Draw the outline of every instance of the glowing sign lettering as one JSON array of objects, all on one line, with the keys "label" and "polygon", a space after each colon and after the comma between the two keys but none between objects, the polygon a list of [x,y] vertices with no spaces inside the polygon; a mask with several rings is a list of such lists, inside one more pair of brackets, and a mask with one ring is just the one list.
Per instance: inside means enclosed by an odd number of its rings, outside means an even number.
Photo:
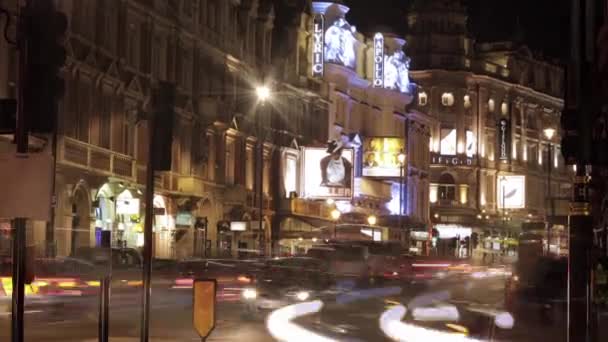
[{"label": "glowing sign lettering", "polygon": [[510,146],[511,142],[510,135],[510,129],[509,120],[505,118],[501,118],[499,121],[498,146],[499,144],[499,160],[504,161],[509,161],[510,152]]},{"label": "glowing sign lettering", "polygon": [[373,88],[380,88],[384,87],[384,36],[380,33],[376,33],[374,37],[374,65]]},{"label": "glowing sign lettering", "polygon": [[319,14],[314,17],[313,24],[313,44],[312,67],[312,73],[313,77],[323,77],[324,67],[324,19],[323,15]]}]

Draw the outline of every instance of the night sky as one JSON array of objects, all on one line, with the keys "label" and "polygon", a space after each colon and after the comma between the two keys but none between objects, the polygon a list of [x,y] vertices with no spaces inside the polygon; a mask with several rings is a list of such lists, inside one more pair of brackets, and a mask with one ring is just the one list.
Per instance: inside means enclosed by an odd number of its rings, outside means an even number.
[{"label": "night sky", "polygon": [[[518,21],[523,33],[524,42],[536,53],[541,53],[549,57],[563,58],[567,54],[569,13],[570,0],[464,0],[468,7],[470,33],[478,41],[487,41],[508,40],[512,38]],[[366,33],[381,25],[391,27],[395,33],[402,35],[406,33],[405,17],[411,0],[344,0],[351,10],[347,16],[349,22],[357,26],[359,30]]]}]

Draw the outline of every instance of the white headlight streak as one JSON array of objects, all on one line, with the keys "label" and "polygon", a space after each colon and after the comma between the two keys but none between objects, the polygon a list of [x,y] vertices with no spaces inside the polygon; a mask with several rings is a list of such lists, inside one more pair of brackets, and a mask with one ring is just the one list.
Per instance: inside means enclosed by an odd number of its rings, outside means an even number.
[{"label": "white headlight streak", "polygon": [[291,322],[295,318],[317,312],[321,310],[323,303],[319,300],[307,302],[290,305],[274,311],[268,316],[266,324],[268,330],[273,337],[279,341],[300,342],[338,342],[328,337],[317,334],[303,328],[298,325]]}]

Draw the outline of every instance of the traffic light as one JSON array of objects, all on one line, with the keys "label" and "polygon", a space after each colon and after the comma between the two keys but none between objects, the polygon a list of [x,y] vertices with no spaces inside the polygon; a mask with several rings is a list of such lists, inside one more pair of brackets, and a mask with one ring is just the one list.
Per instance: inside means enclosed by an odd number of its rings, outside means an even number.
[{"label": "traffic light", "polygon": [[153,104],[154,126],[152,127],[153,131],[153,142],[152,140],[154,154],[151,156],[153,164],[154,171],[171,171],[171,158],[173,135],[173,124],[175,115],[174,111],[175,103],[176,89],[174,84],[167,82],[160,82],[154,90],[152,102]]},{"label": "traffic light", "polygon": [[0,134],[13,134],[16,129],[16,117],[17,101],[14,99],[0,99]]},{"label": "traffic light", "polygon": [[580,158],[580,147],[579,130],[577,116],[578,112],[571,109],[565,109],[560,118],[562,131],[561,148],[562,154],[565,161],[566,165],[570,165],[577,164]]},{"label": "traffic light", "polygon": [[23,87],[23,107],[27,121],[26,126],[28,131],[38,133],[48,133],[53,132],[57,118],[60,99],[64,96],[65,82],[60,76],[60,69],[64,66],[66,58],[66,51],[63,45],[63,39],[67,29],[68,22],[65,14],[57,11],[52,0],[37,0],[28,4],[23,13],[24,24],[23,29],[26,50],[25,65],[25,75]]}]

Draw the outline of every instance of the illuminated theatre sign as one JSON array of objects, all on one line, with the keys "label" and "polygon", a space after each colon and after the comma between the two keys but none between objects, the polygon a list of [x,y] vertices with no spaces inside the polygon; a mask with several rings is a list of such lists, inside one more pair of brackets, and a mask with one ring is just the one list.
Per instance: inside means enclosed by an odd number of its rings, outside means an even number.
[{"label": "illuminated theatre sign", "polygon": [[324,67],[324,18],[322,14],[318,14],[314,16],[313,25],[313,44],[312,67],[312,73],[313,77],[323,77]]},{"label": "illuminated theatre sign", "polygon": [[376,33],[374,37],[374,65],[373,88],[384,88],[384,36],[380,33]]}]

